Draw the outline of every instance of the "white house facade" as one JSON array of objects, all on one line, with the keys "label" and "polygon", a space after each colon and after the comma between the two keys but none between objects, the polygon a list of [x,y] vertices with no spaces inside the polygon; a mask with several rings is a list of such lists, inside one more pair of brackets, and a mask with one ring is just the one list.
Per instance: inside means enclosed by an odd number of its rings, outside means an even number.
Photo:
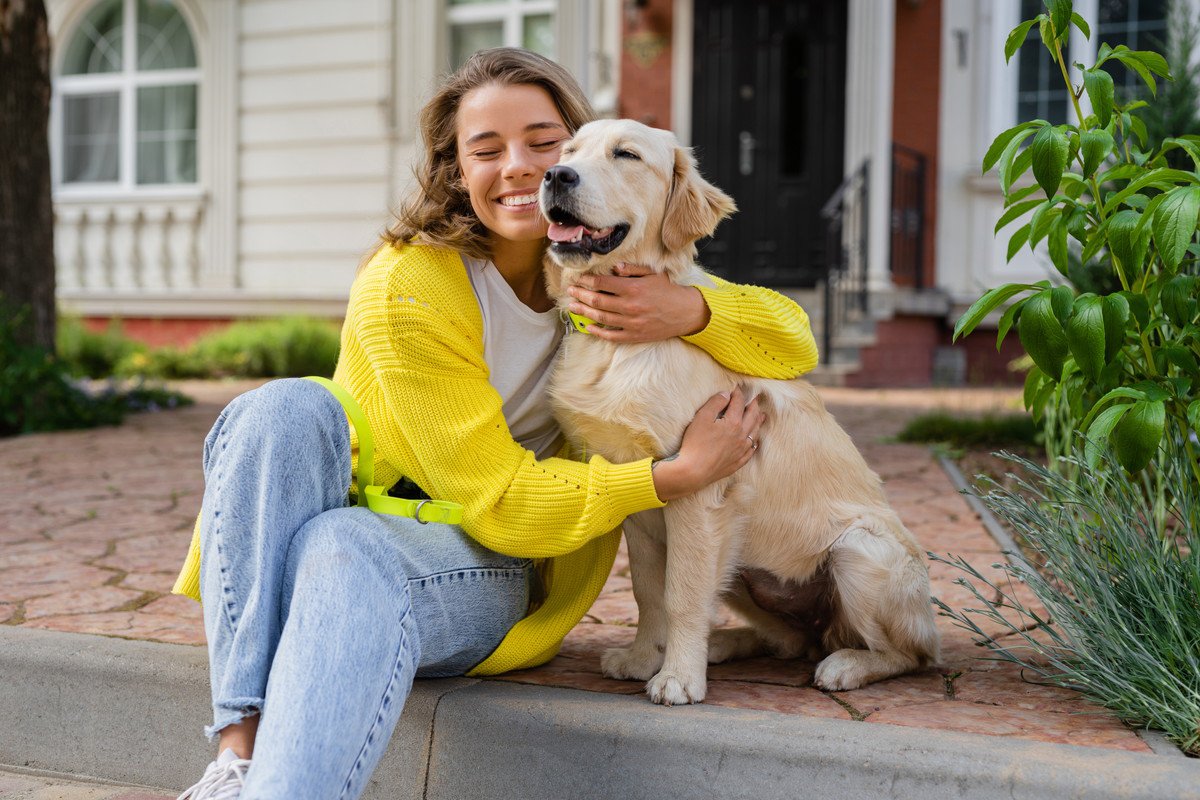
[{"label": "white house facade", "polygon": [[611,113],[615,103],[619,4],[597,0],[558,3],[554,0],[347,0],[52,0],[48,3],[55,54],[51,128],[59,298],[65,309],[88,316],[219,318],[297,313],[340,316],[359,260],[376,243],[392,209],[408,188],[417,151],[415,114],[440,75],[480,46],[521,45],[547,53],[570,67],[599,108]]}]

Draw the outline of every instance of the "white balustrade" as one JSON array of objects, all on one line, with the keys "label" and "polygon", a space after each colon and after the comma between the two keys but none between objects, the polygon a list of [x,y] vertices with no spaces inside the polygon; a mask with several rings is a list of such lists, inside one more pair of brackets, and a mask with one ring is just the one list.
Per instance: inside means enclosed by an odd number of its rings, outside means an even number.
[{"label": "white balustrade", "polygon": [[126,295],[198,289],[206,200],[191,199],[87,201],[58,199],[55,203],[55,234],[58,286],[63,289],[85,294],[90,290],[102,293],[116,292]]}]

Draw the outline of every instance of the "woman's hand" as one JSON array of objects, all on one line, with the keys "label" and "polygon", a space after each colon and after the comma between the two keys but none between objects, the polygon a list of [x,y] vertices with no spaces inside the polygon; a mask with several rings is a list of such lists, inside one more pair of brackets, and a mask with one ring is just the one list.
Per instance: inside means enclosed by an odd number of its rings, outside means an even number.
[{"label": "woman's hand", "polygon": [[741,387],[735,387],[732,392],[715,395],[701,407],[685,431],[678,456],[672,459],[658,462],[652,471],[657,495],[664,502],[691,494],[716,481],[731,475],[748,462],[757,448],[760,428],[764,419],[757,397],[746,405]]},{"label": "woman's hand", "polygon": [[589,327],[588,332],[598,338],[620,343],[634,343],[658,341],[699,332],[708,324],[710,312],[702,294],[696,287],[674,284],[665,274],[656,274],[647,266],[619,264],[611,276],[586,274],[566,290],[576,300],[569,305],[569,310],[602,324]]}]

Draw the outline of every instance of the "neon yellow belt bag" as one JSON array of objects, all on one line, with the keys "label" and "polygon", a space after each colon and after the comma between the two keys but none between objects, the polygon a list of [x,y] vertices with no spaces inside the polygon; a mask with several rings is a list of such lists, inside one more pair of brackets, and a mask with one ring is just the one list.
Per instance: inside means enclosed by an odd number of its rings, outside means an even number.
[{"label": "neon yellow belt bag", "polygon": [[326,378],[309,375],[306,379],[316,382],[325,388],[340,402],[357,434],[359,451],[357,478],[358,492],[358,504],[378,513],[413,518],[422,524],[431,522],[447,524],[459,524],[462,520],[462,506],[455,502],[427,499],[420,500],[396,498],[388,495],[386,487],[373,484],[374,441],[368,421],[354,397],[338,384]]}]

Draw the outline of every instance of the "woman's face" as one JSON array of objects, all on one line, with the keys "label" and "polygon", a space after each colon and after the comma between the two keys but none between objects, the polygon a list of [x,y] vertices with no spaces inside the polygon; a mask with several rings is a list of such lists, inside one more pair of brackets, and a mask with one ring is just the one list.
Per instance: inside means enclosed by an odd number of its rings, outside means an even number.
[{"label": "woman's face", "polygon": [[546,237],[547,225],[538,208],[538,192],[544,171],[558,162],[561,144],[571,137],[550,95],[538,85],[484,85],[466,94],[460,103],[457,120],[457,139],[459,166],[474,211],[492,236],[515,242],[532,241]]}]

